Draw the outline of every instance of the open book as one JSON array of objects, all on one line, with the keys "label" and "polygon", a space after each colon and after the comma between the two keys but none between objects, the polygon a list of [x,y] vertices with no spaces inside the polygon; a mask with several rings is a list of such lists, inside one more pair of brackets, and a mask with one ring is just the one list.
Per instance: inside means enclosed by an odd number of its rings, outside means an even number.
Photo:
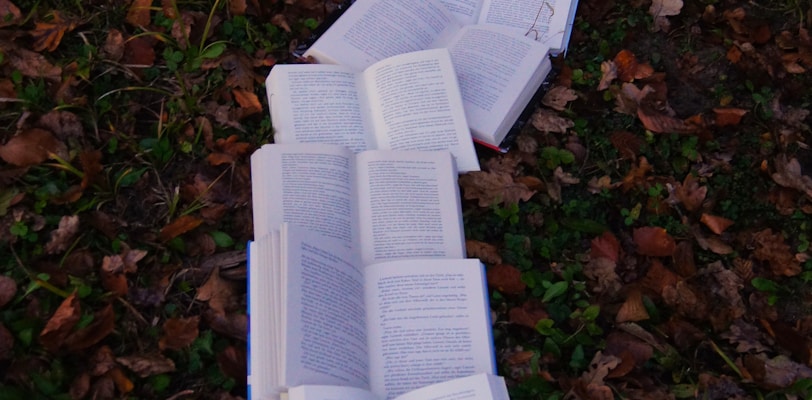
[{"label": "open book", "polygon": [[326,143],[343,145],[357,152],[373,149],[412,150],[450,150],[456,159],[459,170],[463,172],[479,170],[479,163],[471,138],[453,65],[447,49],[433,49],[394,56],[378,62],[361,72],[339,65],[308,65],[296,64],[276,65],[266,79],[266,88],[277,143]]},{"label": "open book", "polygon": [[251,399],[277,398],[289,388],[302,385],[332,385],[353,387],[369,391],[382,399],[390,399],[428,385],[480,373],[494,373],[495,365],[484,266],[476,259],[436,259],[402,260],[367,265],[361,264],[359,255],[338,239],[284,224],[279,229],[249,244],[250,347],[249,376]]},{"label": "open book", "polygon": [[493,147],[498,146],[548,74],[551,68],[547,53],[565,49],[578,0],[358,0],[304,53],[320,63],[345,65],[359,72],[377,61],[399,54],[433,48],[448,48],[457,73],[466,116],[474,137],[480,143]]},{"label": "open book", "polygon": [[285,222],[338,239],[346,246],[360,252],[362,264],[406,258],[465,258],[465,248],[461,207],[454,159],[448,151],[435,152],[372,150],[356,154],[342,146],[322,144],[268,144],[256,151],[251,157],[255,239],[266,236]]},{"label": "open book", "polygon": [[[509,398],[504,379],[498,376],[482,373],[435,384],[398,396],[393,400],[509,400]],[[298,386],[290,389],[287,400],[384,400],[384,398],[362,389],[350,387],[319,385],[309,385],[307,386]]]}]

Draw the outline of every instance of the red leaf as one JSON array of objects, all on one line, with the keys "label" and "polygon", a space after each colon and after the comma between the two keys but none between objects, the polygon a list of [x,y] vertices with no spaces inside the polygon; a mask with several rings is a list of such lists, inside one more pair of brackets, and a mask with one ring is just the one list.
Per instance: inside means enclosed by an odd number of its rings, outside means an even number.
[{"label": "red leaf", "polygon": [[93,322],[89,325],[71,334],[65,341],[66,348],[70,351],[75,351],[85,349],[96,344],[112,332],[115,326],[115,314],[112,305],[108,304],[104,309],[94,314]]},{"label": "red leaf", "polygon": [[659,257],[665,257],[673,255],[676,248],[676,242],[662,227],[642,227],[634,229],[633,234],[633,239],[637,247],[638,253],[645,255]]},{"label": "red leaf", "polygon": [[159,341],[159,347],[161,350],[168,349],[178,350],[191,345],[198,336],[199,332],[199,327],[200,316],[196,316],[188,318],[174,318],[168,319],[163,325],[164,335]]},{"label": "red leaf", "polygon": [[81,309],[78,297],[73,293],[64,300],[51,317],[46,324],[45,328],[40,333],[39,338],[42,345],[49,351],[54,352],[61,347],[73,328],[78,322],[80,318]]},{"label": "red leaf", "polygon": [[54,153],[64,157],[67,153],[66,146],[52,135],[52,133],[46,130],[37,128],[33,128],[25,131],[18,135],[13,137],[4,145],[0,145],[0,158],[13,165],[23,167],[36,165],[45,161],[49,158],[49,154]]},{"label": "red leaf", "polygon": [[518,294],[523,292],[526,287],[525,283],[521,280],[521,272],[514,266],[507,264],[499,264],[488,269],[487,274],[488,285],[506,294]]},{"label": "red leaf", "polygon": [[203,221],[202,219],[188,215],[185,215],[180,217],[164,227],[161,231],[159,235],[160,240],[166,242],[182,234],[192,230],[199,226]]},{"label": "red leaf", "polygon": [[610,231],[605,231],[601,236],[594,238],[591,242],[591,250],[590,257],[593,258],[604,257],[618,263],[620,251],[620,244],[616,237]]},{"label": "red leaf", "polygon": [[700,221],[706,225],[710,230],[718,235],[725,231],[729,227],[735,222],[726,218],[703,213],[701,217]]}]

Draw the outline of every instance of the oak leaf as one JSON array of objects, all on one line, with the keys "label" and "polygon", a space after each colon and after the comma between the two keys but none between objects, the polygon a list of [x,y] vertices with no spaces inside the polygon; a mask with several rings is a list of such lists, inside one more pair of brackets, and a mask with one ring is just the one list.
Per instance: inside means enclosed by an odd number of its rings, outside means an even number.
[{"label": "oak leaf", "polygon": [[126,22],[135,27],[145,27],[149,25],[151,20],[150,12],[151,10],[152,0],[133,0],[127,13],[125,20]]},{"label": "oak leaf", "polygon": [[81,316],[81,307],[76,293],[73,293],[64,300],[49,319],[39,336],[39,340],[45,349],[53,353],[60,348],[76,324],[78,323]]},{"label": "oak leaf", "polygon": [[734,224],[734,221],[723,217],[716,216],[709,214],[703,213],[701,216],[700,221],[704,224],[713,232],[718,235],[722,233],[729,227]]},{"label": "oak leaf", "polygon": [[567,103],[571,101],[575,100],[579,97],[573,89],[562,86],[556,86],[549,90],[544,96],[541,103],[557,111],[563,111],[566,107]]},{"label": "oak leaf", "polygon": [[521,294],[526,289],[526,285],[521,278],[521,272],[514,266],[507,264],[499,264],[492,267],[487,270],[487,281],[489,286],[507,294]]},{"label": "oak leaf", "polygon": [[463,190],[465,199],[477,199],[479,207],[489,207],[496,204],[516,204],[521,201],[527,201],[537,192],[529,189],[526,185],[515,182],[511,175],[505,173],[476,171],[460,176],[459,183]]},{"label": "oak leaf", "polygon": [[136,354],[127,356],[117,357],[116,361],[132,371],[141,378],[175,371],[175,365],[172,359],[166,357],[160,354]]},{"label": "oak leaf", "polygon": [[676,241],[667,232],[664,228],[658,227],[640,227],[633,230],[633,239],[637,247],[637,252],[644,255],[659,257],[667,257],[673,255],[676,248]]},{"label": "oak leaf", "polygon": [[159,340],[159,348],[162,350],[166,349],[179,350],[192,344],[199,334],[199,328],[200,316],[194,316],[189,318],[171,318],[166,321],[163,326],[164,335]]},{"label": "oak leaf", "polygon": [[64,143],[55,138],[53,134],[46,130],[38,128],[31,128],[13,137],[4,145],[0,145],[0,158],[13,165],[23,167],[31,166],[39,164],[47,160],[51,154],[55,154],[63,158],[67,158],[67,148]]},{"label": "oak leaf", "polygon": [[22,21],[22,15],[20,9],[9,0],[0,0],[0,27],[4,27],[12,25],[16,25]]},{"label": "oak leaf", "polygon": [[466,246],[466,252],[468,257],[477,258],[488,264],[502,264],[502,259],[496,246],[492,244],[475,240],[467,239],[465,244]]},{"label": "oak leaf", "polygon": [[599,236],[594,238],[590,243],[590,257],[595,258],[604,257],[616,263],[618,262],[620,255],[620,244],[617,238],[609,231],[605,231]]},{"label": "oak leaf", "polygon": [[76,22],[71,19],[64,19],[58,11],[53,11],[51,22],[37,22],[34,30],[29,33],[34,39],[33,50],[40,51],[46,50],[50,52],[55,50],[59,45],[65,33],[73,30],[76,26]]},{"label": "oak leaf", "polygon": [[165,242],[171,240],[180,235],[196,228],[202,224],[203,220],[199,218],[189,215],[183,215],[162,228],[159,234],[160,240]]}]

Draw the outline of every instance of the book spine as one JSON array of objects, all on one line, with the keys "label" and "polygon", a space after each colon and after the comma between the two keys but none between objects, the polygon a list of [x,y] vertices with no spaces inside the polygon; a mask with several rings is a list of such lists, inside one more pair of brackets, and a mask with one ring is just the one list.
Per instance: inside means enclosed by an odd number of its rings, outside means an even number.
[{"label": "book spine", "polygon": [[247,260],[247,281],[249,282],[247,286],[249,289],[246,293],[246,303],[248,306],[246,312],[248,319],[248,324],[246,346],[247,376],[246,379],[246,392],[247,400],[252,400],[251,373],[251,336],[250,309],[251,293],[250,289],[251,269],[251,249],[253,242],[249,241],[247,244],[247,250],[246,254]]},{"label": "book spine", "polygon": [[497,371],[496,354],[493,335],[493,322],[491,316],[490,300],[487,283],[485,265],[480,261],[481,279],[481,284],[483,293],[483,297],[485,301],[485,312],[488,328],[488,342],[490,345],[490,350],[491,364],[493,369],[490,373],[497,376]]}]

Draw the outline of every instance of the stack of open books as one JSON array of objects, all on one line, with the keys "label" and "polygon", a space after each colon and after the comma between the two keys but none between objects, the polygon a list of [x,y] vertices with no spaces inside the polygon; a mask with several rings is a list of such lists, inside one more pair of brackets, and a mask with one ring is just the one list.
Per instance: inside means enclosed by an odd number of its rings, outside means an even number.
[{"label": "stack of open books", "polygon": [[487,289],[483,265],[476,259],[466,259],[457,173],[480,169],[472,139],[496,148],[550,71],[549,53],[565,51],[575,9],[574,1],[550,0],[357,0],[307,52],[319,65],[279,65],[273,68],[266,83],[277,144],[264,146],[251,157],[252,171],[255,241],[249,244],[249,309],[251,320],[249,344],[249,394],[252,399],[329,400],[372,399],[509,399],[503,378],[496,376]]}]

